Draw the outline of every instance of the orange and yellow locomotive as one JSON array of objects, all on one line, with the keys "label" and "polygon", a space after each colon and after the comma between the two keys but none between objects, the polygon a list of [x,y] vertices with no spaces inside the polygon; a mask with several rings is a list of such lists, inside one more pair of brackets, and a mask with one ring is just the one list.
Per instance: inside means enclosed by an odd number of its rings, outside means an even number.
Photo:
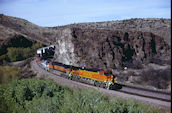
[{"label": "orange and yellow locomotive", "polygon": [[[80,81],[85,82],[91,84],[93,84],[97,86],[103,87],[108,89],[114,87],[116,82],[116,78],[112,73],[111,71],[106,71],[98,69],[90,69],[83,67],[77,67],[69,65],[67,65],[57,62],[48,62],[47,59],[44,59],[42,53],[38,51],[37,54],[37,63],[43,68],[49,71],[54,73],[58,72],[63,73],[63,75],[71,79]],[[41,51],[43,51],[42,49]]]}]

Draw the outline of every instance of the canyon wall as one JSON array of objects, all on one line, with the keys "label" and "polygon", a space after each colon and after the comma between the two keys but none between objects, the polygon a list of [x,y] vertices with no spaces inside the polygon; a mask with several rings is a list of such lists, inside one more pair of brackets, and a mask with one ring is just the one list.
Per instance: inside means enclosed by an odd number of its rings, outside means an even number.
[{"label": "canyon wall", "polygon": [[114,69],[123,67],[129,65],[133,65],[137,64],[138,65],[144,63],[149,62],[150,59],[154,57],[158,58],[163,61],[168,60],[170,55],[170,46],[165,42],[163,38],[150,32],[132,31],[111,30],[97,29],[92,29],[70,28],[72,29],[66,28],[61,31],[59,38],[57,38],[56,43],[56,47],[55,60],[66,64],[91,68]]}]

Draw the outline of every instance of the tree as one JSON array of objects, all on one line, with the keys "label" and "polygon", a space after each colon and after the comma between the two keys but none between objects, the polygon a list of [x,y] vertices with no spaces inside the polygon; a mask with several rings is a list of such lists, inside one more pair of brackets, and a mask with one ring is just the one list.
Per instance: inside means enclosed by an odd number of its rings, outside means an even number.
[{"label": "tree", "polygon": [[23,60],[23,54],[24,56],[23,48],[12,48],[14,47],[6,49],[8,50],[8,53],[7,54],[11,62],[22,60]]}]

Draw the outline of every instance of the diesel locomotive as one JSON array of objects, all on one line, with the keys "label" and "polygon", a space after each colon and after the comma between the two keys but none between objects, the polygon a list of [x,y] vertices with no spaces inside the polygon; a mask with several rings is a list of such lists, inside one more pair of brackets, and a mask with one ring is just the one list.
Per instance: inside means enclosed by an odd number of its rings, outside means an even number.
[{"label": "diesel locomotive", "polygon": [[54,54],[55,46],[52,45],[50,46],[38,49],[37,52],[37,62],[40,66],[41,67],[46,70],[52,73],[54,73],[62,75],[67,78],[78,81],[90,84],[101,87],[109,89],[114,88],[116,83],[117,83],[116,78],[113,74],[112,76],[112,72],[108,70],[106,71],[105,71],[101,69],[89,69],[85,67],[78,67],[70,65],[68,65],[58,62],[53,62],[51,59]]}]

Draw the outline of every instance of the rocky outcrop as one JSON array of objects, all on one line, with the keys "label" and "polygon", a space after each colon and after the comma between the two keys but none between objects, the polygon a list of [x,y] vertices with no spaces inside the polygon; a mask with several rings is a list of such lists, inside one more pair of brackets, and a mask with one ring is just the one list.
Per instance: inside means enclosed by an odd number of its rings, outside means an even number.
[{"label": "rocky outcrop", "polygon": [[151,58],[155,56],[166,58],[170,55],[170,46],[165,42],[163,38],[154,34],[150,32],[127,31],[115,30],[100,30],[74,28],[70,29],[66,29],[62,31],[63,36],[59,37],[57,41],[56,60],[65,63],[78,66],[83,66],[91,68],[115,69],[118,68],[125,66],[128,64],[142,63],[146,62]]},{"label": "rocky outcrop", "polygon": [[[132,18],[134,19],[130,19],[118,21],[112,21],[100,22],[96,22],[82,23],[74,24],[63,26],[60,27],[61,28],[71,28],[76,27],[74,28],[89,29],[100,29],[113,30],[117,30],[128,31],[128,30],[132,31],[149,32],[150,32],[161,37],[163,37],[167,44],[171,45],[171,19],[155,18]],[[59,27],[54,27],[52,28],[56,29],[59,29]]]},{"label": "rocky outcrop", "polygon": [[55,42],[56,49],[54,59],[56,61],[64,63],[64,64],[73,65],[75,64],[75,66],[80,66],[76,63],[81,60],[79,58],[79,56],[78,58],[74,52],[74,50],[77,48],[75,48],[73,43],[72,40],[73,38],[71,34],[71,32],[72,34],[71,29],[67,28],[68,29],[65,29],[61,31],[59,31],[59,35],[60,34],[58,38],[56,40],[56,44]]}]

